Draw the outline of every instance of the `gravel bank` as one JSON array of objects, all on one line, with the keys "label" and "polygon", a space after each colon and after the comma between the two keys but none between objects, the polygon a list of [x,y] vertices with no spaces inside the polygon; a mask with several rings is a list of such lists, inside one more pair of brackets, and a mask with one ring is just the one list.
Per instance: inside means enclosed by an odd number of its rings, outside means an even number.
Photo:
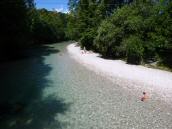
[{"label": "gravel bank", "polygon": [[156,69],[147,68],[139,65],[131,65],[127,64],[123,61],[119,60],[109,60],[101,58],[99,54],[95,53],[89,52],[83,54],[83,52],[78,45],[77,47],[75,42],[74,43],[67,46],[67,49],[69,53],[74,59],[88,68],[110,79],[116,83],[121,85],[130,90],[134,88],[136,89],[140,89],[141,91],[145,91],[149,93],[150,97],[155,93],[159,95],[161,99],[165,100],[167,102],[172,102],[171,97],[172,99],[172,73],[170,72],[160,70]]}]

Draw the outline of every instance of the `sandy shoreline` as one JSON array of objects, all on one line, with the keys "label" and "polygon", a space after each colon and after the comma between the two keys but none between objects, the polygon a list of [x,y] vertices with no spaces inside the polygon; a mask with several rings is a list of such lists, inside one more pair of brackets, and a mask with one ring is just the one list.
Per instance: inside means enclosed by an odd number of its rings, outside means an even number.
[{"label": "sandy shoreline", "polygon": [[134,88],[140,89],[140,91],[145,91],[149,93],[150,95],[154,93],[155,93],[161,96],[163,100],[170,102],[172,102],[171,97],[172,99],[172,73],[170,72],[155,69],[147,68],[142,66],[132,65],[127,64],[123,61],[119,60],[111,60],[103,59],[99,57],[99,54],[95,53],[90,53],[82,54],[82,49],[81,51],[80,47],[76,46],[76,42],[67,46],[68,53],[72,56],[71,57],[88,68],[96,72],[105,76],[113,81],[117,84],[121,85],[125,85],[125,87],[131,90]]}]

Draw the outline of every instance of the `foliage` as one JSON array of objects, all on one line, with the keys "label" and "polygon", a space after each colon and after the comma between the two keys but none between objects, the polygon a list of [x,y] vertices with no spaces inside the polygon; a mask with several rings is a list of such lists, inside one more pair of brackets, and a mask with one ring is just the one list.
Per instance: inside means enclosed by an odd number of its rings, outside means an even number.
[{"label": "foliage", "polygon": [[130,36],[130,37],[124,40],[124,42],[126,45],[126,49],[127,63],[136,64],[140,64],[140,63],[142,60],[144,49],[142,45],[142,41],[143,42],[138,36]]},{"label": "foliage", "polygon": [[67,24],[66,17],[64,14],[55,12],[48,11],[45,9],[41,9],[39,10],[35,10],[31,13],[33,14],[33,12],[35,13],[36,17],[33,16],[32,19],[33,28],[32,29],[34,39],[33,37],[33,39],[35,43],[51,43],[61,41],[66,39],[65,33],[65,29]]},{"label": "foliage", "polygon": [[67,17],[67,22],[68,20],[67,24],[66,33],[66,37],[72,40],[78,40],[79,38],[79,31],[77,25],[77,21],[76,23],[77,19],[73,14],[68,14]]},{"label": "foliage", "polygon": [[[113,9],[118,8],[116,7],[120,6],[125,3],[130,3],[132,0],[125,1],[125,0],[102,0],[96,1],[98,0],[70,0],[69,3],[69,7],[71,11],[71,17],[69,20],[68,27],[68,36],[73,39],[79,40],[81,44],[81,46],[85,46],[88,49],[96,49],[94,45],[94,41],[97,33],[95,30],[97,30],[99,27],[101,23],[104,19],[112,14]],[[77,23],[75,22],[76,20],[77,22]]]},{"label": "foliage", "polygon": [[99,27],[98,31],[98,35],[96,37],[94,41],[94,44],[96,48],[96,50],[98,50],[103,56],[108,57],[120,57],[123,53],[123,52],[120,46],[120,42],[122,38],[123,34],[122,28],[120,27],[115,26],[113,23],[109,22],[109,20],[104,21],[101,25],[101,27]]},{"label": "foliage", "polygon": [[118,58],[126,58],[128,63],[132,63],[137,64],[141,63],[142,61],[146,62],[153,61],[160,61],[165,64],[172,66],[172,29],[172,11],[172,2],[168,0],[154,1],[156,0],[130,0],[126,1],[120,0],[98,0],[70,0],[69,5],[71,12],[71,18],[69,18],[69,37],[76,37],[75,40],[80,40],[81,47],[85,47],[88,49],[92,49],[100,53],[105,57]]},{"label": "foliage", "polygon": [[22,55],[22,51],[27,48],[31,45],[35,44],[59,42],[58,41],[66,40],[66,34],[65,36],[67,23],[66,14],[54,12],[55,11],[48,11],[44,9],[37,10],[34,6],[34,0],[1,0],[0,3],[0,14],[1,18],[0,23],[1,30],[0,31],[1,36],[0,49],[0,60],[3,60],[7,58],[17,57],[21,55]]},{"label": "foliage", "polygon": [[1,30],[0,31],[1,36],[0,49],[0,57],[2,58],[5,56],[15,56],[15,53],[18,53],[18,50],[27,46],[29,43],[29,20],[27,13],[29,8],[31,8],[32,2],[31,0],[27,1],[21,0],[14,0],[16,1],[8,0],[1,0],[0,3],[0,14],[1,18],[0,23]]},{"label": "foliage", "polygon": [[84,33],[83,34],[80,41],[81,42],[81,46],[82,48],[85,47],[87,47],[85,48],[89,50],[93,48],[93,41],[96,34],[96,30],[94,28],[89,30],[88,30]]},{"label": "foliage", "polygon": [[151,40],[154,41],[155,46],[156,44],[156,49],[157,53],[161,60],[164,64],[170,67],[172,67],[172,35],[172,2],[168,2],[170,3],[166,5],[157,6],[159,7],[158,10],[160,13],[161,14],[157,15],[155,19],[154,19],[156,23],[155,27],[155,31],[153,35],[151,36]]},{"label": "foliage", "polygon": [[172,67],[172,2],[169,0],[96,0],[69,0],[69,7],[70,13],[68,14],[58,13],[54,11],[49,11],[45,9],[36,9],[34,6],[34,0],[0,0],[0,13],[1,17],[0,24],[1,29],[0,32],[1,36],[0,49],[0,57],[9,57],[20,54],[20,52],[29,46],[34,44],[51,43],[69,39],[78,40],[82,48],[91,49],[100,53],[105,57],[118,58],[126,58],[128,63],[138,64],[142,62],[157,61],[169,66]]},{"label": "foliage", "polygon": [[172,60],[171,56],[172,52],[171,38],[172,30],[171,31],[172,26],[171,11],[172,11],[171,4],[172,2],[165,4],[159,2],[149,1],[136,1],[131,4],[124,6],[115,10],[113,14],[108,18],[104,20],[98,29],[94,42],[96,50],[105,56],[115,57],[113,58],[120,57],[127,58],[127,62],[137,64],[141,62],[142,60],[147,62],[149,60],[155,61],[157,60],[172,66]]}]

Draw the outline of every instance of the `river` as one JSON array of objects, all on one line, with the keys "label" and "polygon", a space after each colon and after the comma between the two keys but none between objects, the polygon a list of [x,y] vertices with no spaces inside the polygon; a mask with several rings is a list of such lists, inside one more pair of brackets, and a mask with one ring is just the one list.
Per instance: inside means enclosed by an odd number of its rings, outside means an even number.
[{"label": "river", "polygon": [[140,101],[139,94],[141,93],[134,93],[134,91],[123,88],[100,75],[89,70],[71,58],[67,52],[66,47],[70,42],[64,42],[50,45],[46,45],[29,51],[30,56],[26,57],[22,59],[1,64],[0,69],[1,73],[0,78],[1,78],[0,83],[1,84],[0,91],[0,103],[8,106],[5,107],[9,109],[7,113],[4,111],[0,117],[0,129],[172,129],[172,106],[160,100],[152,100],[145,102]]}]

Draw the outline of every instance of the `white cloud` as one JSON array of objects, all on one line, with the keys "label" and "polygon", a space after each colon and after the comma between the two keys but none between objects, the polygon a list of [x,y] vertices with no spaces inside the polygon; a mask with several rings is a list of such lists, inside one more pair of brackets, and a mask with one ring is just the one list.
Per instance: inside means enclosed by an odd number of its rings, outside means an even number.
[{"label": "white cloud", "polygon": [[57,12],[69,13],[68,9],[67,9],[62,6],[61,7],[53,9],[54,10]]}]

